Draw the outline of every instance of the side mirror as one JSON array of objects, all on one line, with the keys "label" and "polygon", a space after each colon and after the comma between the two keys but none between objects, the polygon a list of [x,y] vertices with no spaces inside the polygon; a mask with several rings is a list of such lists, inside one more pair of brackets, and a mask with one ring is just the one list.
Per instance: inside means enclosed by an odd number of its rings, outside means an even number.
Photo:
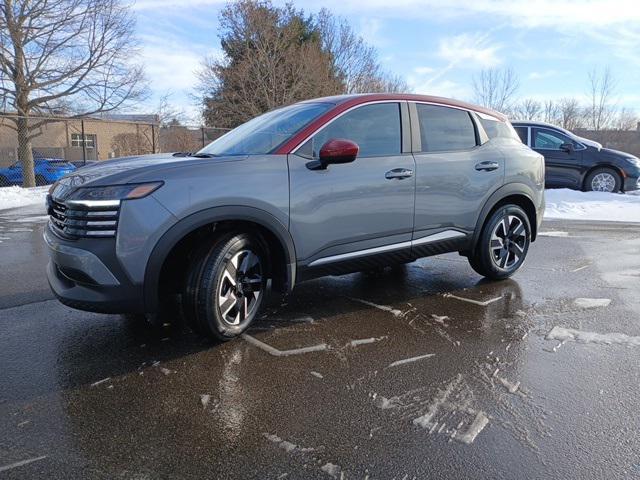
[{"label": "side mirror", "polygon": [[359,146],[353,141],[342,139],[331,139],[322,146],[319,153],[319,161],[309,162],[306,166],[313,170],[324,169],[331,164],[341,164],[353,162],[357,157],[359,150]]},{"label": "side mirror", "polygon": [[559,149],[565,152],[570,153],[574,150],[573,145],[574,144],[568,143],[564,143],[560,145]]}]

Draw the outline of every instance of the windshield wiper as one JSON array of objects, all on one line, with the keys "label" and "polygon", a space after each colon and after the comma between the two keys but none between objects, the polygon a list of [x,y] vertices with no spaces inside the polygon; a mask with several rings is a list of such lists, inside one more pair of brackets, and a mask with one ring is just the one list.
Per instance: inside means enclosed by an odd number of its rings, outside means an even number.
[{"label": "windshield wiper", "polygon": [[173,154],[173,157],[186,157],[205,158],[209,158],[218,157],[219,155],[208,153],[204,153],[184,152],[177,152]]}]

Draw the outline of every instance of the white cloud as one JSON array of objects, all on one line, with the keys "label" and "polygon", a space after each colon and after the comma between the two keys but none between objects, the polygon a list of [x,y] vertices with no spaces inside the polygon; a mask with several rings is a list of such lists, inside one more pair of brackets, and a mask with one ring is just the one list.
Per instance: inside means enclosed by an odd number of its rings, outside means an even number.
[{"label": "white cloud", "polygon": [[414,72],[417,74],[421,75],[425,75],[435,73],[436,69],[431,67],[425,66],[421,66],[414,68]]},{"label": "white cloud", "polygon": [[468,100],[472,97],[472,92],[468,85],[457,83],[453,81],[444,79],[446,80],[432,82],[428,82],[424,84],[418,84],[412,85],[412,88],[415,93],[428,95],[439,96],[461,100]]},{"label": "white cloud", "polygon": [[[324,6],[340,13],[355,12],[364,13],[371,12],[377,15],[399,18],[427,18],[432,19],[482,15],[486,18],[496,17],[497,21],[508,20],[510,24],[531,27],[553,27],[565,30],[569,24],[571,29],[580,26],[597,26],[640,22],[640,9],[636,0],[585,0],[581,1],[571,0],[478,0],[471,2],[467,0],[397,0],[393,2],[386,0],[369,0],[365,2],[358,0],[325,0]],[[311,9],[316,3],[311,0],[303,0],[295,3]]]},{"label": "white cloud", "polygon": [[541,71],[535,71],[531,72],[527,75],[527,79],[532,80],[541,80],[565,75],[569,72],[562,72],[552,69]]},{"label": "white cloud", "polygon": [[487,34],[478,34],[464,33],[459,35],[443,38],[439,41],[439,45],[437,55],[441,58],[445,60],[451,65],[458,65],[463,64],[469,67],[491,68],[502,62],[497,55],[500,45],[489,43]]}]

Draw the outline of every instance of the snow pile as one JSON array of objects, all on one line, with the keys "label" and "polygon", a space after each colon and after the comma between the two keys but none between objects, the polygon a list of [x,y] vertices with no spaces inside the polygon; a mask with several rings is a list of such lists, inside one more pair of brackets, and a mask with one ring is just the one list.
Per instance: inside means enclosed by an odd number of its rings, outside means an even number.
[{"label": "snow pile", "polygon": [[576,306],[587,309],[592,308],[606,307],[611,303],[611,299],[603,298],[576,298],[574,302]]},{"label": "snow pile", "polygon": [[557,340],[563,342],[571,340],[580,343],[586,343],[612,345],[615,344],[629,346],[640,346],[640,337],[629,336],[621,333],[615,333],[603,334],[592,332],[582,331],[555,326],[546,336],[546,340]]},{"label": "snow pile", "polygon": [[546,204],[545,217],[550,219],[559,218],[565,219],[607,221],[640,222],[640,195],[635,194],[619,194],[599,192],[584,192],[565,189],[550,189],[545,191]]},{"label": "snow pile", "polygon": [[48,186],[31,188],[24,188],[17,186],[13,186],[9,187],[4,187],[0,188],[0,210],[15,208],[29,205],[38,204],[44,205],[45,199],[49,188]]}]

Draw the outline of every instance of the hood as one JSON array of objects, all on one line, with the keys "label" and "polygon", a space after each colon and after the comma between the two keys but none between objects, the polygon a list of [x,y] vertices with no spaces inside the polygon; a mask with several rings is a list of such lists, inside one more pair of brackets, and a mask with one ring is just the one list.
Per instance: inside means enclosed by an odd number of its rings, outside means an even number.
[{"label": "hood", "polygon": [[[214,163],[241,160],[246,157],[237,156],[229,157],[201,158],[186,156],[175,156],[171,153],[156,154],[126,157],[97,162],[87,166],[79,168],[58,182],[68,190],[83,186],[91,186],[114,185],[141,181],[162,180],[160,172],[168,168],[185,167],[193,164]],[[159,174],[157,178],[153,178],[155,173]]]},{"label": "hood", "polygon": [[607,148],[601,148],[600,152],[603,154],[613,157],[617,157],[625,159],[634,159],[638,158],[635,155],[625,152]]}]

